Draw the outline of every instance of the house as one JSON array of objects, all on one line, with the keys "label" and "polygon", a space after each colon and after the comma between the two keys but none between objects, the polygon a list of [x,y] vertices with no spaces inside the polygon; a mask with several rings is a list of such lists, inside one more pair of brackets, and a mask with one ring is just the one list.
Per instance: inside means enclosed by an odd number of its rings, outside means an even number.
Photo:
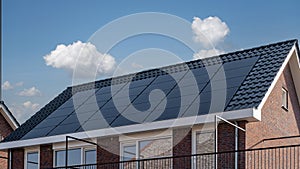
[{"label": "house", "polygon": [[[216,165],[220,168],[247,168],[245,165],[255,166],[250,168],[258,168],[251,162],[259,162],[255,155],[262,158],[258,153],[250,157],[245,152],[237,153],[241,150],[257,149],[262,150],[271,146],[278,146],[299,144],[300,114],[300,80],[299,49],[297,40],[290,40],[225,54],[218,56],[172,65],[70,87],[66,89],[7,137],[0,145],[0,150],[8,150],[10,154],[10,166],[14,169],[28,169],[62,167],[76,165],[97,163],[99,168],[137,168],[142,165],[146,168],[211,168]],[[297,159],[295,150],[300,151],[299,146],[290,149],[283,155],[284,159],[289,158],[288,154],[295,154],[292,159]],[[288,164],[298,169],[300,161],[295,160]],[[190,154],[202,154],[200,163],[197,157]],[[234,151],[230,155],[214,153]],[[157,160],[151,163],[152,158],[161,158],[162,164]],[[106,162],[111,167],[105,167]],[[130,162],[136,159],[141,161]],[[268,160],[262,161],[273,162]]]},{"label": "house", "polygon": [[[0,101],[0,141],[1,141],[17,128],[20,126],[18,122],[8,108],[4,103],[3,101]],[[7,168],[8,160],[8,154],[6,150],[2,151],[0,151],[0,168],[3,169]]]}]

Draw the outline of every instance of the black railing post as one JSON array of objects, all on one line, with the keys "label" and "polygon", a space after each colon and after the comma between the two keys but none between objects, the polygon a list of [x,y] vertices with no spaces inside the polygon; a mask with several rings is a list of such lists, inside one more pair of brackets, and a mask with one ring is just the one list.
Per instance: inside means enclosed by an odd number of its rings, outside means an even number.
[{"label": "black railing post", "polygon": [[69,136],[66,136],[66,142],[65,155],[65,169],[67,169],[68,165],[68,140]]}]

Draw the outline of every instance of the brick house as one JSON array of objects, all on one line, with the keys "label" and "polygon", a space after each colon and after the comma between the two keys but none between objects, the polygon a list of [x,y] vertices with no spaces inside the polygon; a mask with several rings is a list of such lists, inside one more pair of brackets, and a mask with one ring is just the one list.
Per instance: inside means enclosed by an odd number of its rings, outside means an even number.
[{"label": "brick house", "polygon": [[[68,154],[67,159],[68,166],[94,163],[102,164],[116,162],[115,166],[109,168],[137,168],[138,163],[124,163],[130,160],[163,157],[175,157],[194,154],[250,149],[292,144],[299,144],[299,139],[282,139],[266,142],[262,140],[277,137],[298,136],[300,127],[300,80],[299,51],[297,39],[267,45],[225,54],[200,60],[197,60],[102,80],[70,87],[66,89],[12,133],[0,144],[0,150],[9,150],[11,169],[27,169],[64,167],[66,155],[66,135],[79,139],[67,141]],[[171,168],[192,168],[194,162],[189,158],[185,163],[175,158],[171,161],[166,158],[163,164],[145,168],[170,168],[161,166],[172,166]],[[230,157],[233,161],[229,168],[245,168],[245,155]],[[245,132],[229,124],[222,121],[216,126],[217,115],[244,129]],[[215,156],[206,156],[206,164],[201,168],[207,168],[214,161]],[[219,168],[224,168],[222,163],[218,163]],[[198,162],[195,168],[200,168]]]},{"label": "brick house", "polygon": [[[1,141],[17,128],[19,127],[19,124],[13,115],[3,101],[0,101],[0,141]],[[7,161],[8,155],[8,154],[6,150],[2,151],[0,151],[0,168],[3,169],[7,168],[7,164],[8,160]]]}]

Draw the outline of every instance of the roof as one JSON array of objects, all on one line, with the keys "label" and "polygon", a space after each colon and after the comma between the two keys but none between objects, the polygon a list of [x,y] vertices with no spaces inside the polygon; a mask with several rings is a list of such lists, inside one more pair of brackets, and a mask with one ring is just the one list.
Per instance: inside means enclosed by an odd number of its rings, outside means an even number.
[{"label": "roof", "polygon": [[106,79],[80,85],[69,87],[24,123],[15,131],[5,138],[4,142],[30,139],[84,131],[131,125],[135,124],[201,115],[216,112],[239,110],[249,108],[256,108],[260,103],[264,97],[287,56],[294,45],[298,46],[297,40],[286,41],[234,52],[212,57],[149,70],[127,75]]},{"label": "roof", "polygon": [[8,108],[4,103],[4,101],[0,101],[0,109],[1,107],[2,111],[0,111],[8,123],[12,128],[14,130],[20,126],[20,125],[16,119]]}]

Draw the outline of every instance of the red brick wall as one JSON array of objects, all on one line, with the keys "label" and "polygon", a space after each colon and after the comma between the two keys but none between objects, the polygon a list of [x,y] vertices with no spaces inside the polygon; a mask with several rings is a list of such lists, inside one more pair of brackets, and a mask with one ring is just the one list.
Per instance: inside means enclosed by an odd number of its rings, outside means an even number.
[{"label": "red brick wall", "polygon": [[[300,108],[298,100],[296,94],[295,88],[291,74],[290,68],[291,67],[287,66],[280,77],[275,86],[268,99],[262,109],[262,120],[259,122],[248,123],[246,127],[247,127],[246,140],[246,148],[268,147],[271,146],[286,145],[300,143],[300,138],[279,140],[273,141],[261,142],[263,139],[268,138],[287,136],[298,135],[300,134],[299,130],[300,124]],[[288,90],[289,95],[288,100],[288,112],[281,108],[282,102],[281,103],[282,95],[282,87]]]},{"label": "red brick wall", "polygon": [[9,124],[6,120],[2,115],[3,114],[1,114],[3,110],[1,109],[0,108],[1,113],[0,114],[0,133],[2,137],[7,137],[13,130]]},{"label": "red brick wall", "polygon": [[47,144],[49,145],[41,145],[40,148],[40,169],[44,169],[53,167],[53,155],[52,144]]},{"label": "red brick wall", "polygon": [[[223,122],[218,124],[218,152],[230,151],[234,151],[235,149],[235,127]],[[235,153],[225,153],[223,154],[219,154],[218,157],[218,168],[234,168],[235,164]],[[246,134],[244,131],[238,130],[238,150],[244,150],[246,146],[245,144],[246,140]],[[238,157],[238,162],[239,168],[244,168],[245,160],[245,156],[241,153]],[[236,124],[242,128],[246,129],[246,125],[248,123],[245,121],[241,121]]]},{"label": "red brick wall", "polygon": [[24,149],[12,149],[12,169],[23,169],[24,167]]},{"label": "red brick wall", "polygon": [[[4,113],[2,109],[0,107],[0,134],[3,138],[8,136],[13,130],[9,124],[6,120],[2,115],[2,113]],[[8,160],[6,159],[0,158],[0,168],[3,169],[7,168],[8,166]],[[0,151],[0,156],[4,157],[8,157],[8,156],[7,152]]]},{"label": "red brick wall", "polygon": [[[173,156],[179,156],[188,155],[192,154],[192,135],[191,128],[175,128],[177,129],[173,129]],[[191,159],[190,157],[187,157],[183,158],[175,158],[173,161],[173,168],[175,169],[179,169],[190,168],[191,163]]]},{"label": "red brick wall", "polygon": [[[119,138],[118,136],[115,136],[111,137],[99,138],[96,143],[100,146],[97,146],[97,163],[99,164],[108,163],[119,162],[120,156],[119,157],[120,151],[120,147]],[[117,163],[109,166],[109,168],[115,169],[119,169],[119,165]],[[107,167],[107,165],[105,166],[98,165],[97,168],[100,169]]]},{"label": "red brick wall", "polygon": [[4,157],[2,158],[0,158],[0,167],[1,169],[5,169],[8,168],[8,159],[4,159],[7,158],[8,158],[8,153],[5,151],[0,151],[0,157]]}]

